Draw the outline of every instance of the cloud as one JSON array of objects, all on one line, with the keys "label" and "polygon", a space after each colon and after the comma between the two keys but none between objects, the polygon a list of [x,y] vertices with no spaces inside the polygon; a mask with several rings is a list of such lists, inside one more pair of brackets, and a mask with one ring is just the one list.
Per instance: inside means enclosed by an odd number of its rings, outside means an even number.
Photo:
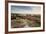
[{"label": "cloud", "polygon": [[26,11],[30,10],[29,11],[33,8],[29,6],[11,6],[11,10],[19,11],[23,11],[26,10],[24,11],[28,10]]},{"label": "cloud", "polygon": [[30,14],[40,14],[41,12],[41,7],[39,6],[12,6],[11,8],[11,12],[14,13],[24,13],[27,14],[25,13]]}]

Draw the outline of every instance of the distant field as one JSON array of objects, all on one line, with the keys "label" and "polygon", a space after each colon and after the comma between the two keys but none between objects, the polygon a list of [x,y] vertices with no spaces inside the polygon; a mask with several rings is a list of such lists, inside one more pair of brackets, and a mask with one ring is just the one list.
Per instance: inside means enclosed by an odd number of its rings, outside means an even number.
[{"label": "distant field", "polygon": [[41,16],[40,15],[28,14],[13,14],[12,12],[11,17],[11,27],[14,28],[21,28],[32,27],[40,27],[41,26],[41,22],[40,19],[41,21]]}]

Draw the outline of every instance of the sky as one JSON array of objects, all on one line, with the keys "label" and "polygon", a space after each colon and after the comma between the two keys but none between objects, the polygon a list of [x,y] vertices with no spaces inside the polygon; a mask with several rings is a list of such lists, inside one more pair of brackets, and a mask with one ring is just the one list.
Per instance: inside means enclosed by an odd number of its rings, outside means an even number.
[{"label": "sky", "polygon": [[11,13],[23,13],[34,14],[40,14],[41,12],[41,7],[39,6],[11,6]]}]

